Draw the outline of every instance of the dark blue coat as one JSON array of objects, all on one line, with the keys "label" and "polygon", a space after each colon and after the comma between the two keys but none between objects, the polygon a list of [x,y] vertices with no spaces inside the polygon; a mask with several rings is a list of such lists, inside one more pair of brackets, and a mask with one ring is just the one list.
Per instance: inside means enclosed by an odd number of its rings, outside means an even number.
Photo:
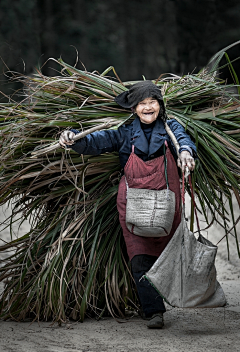
[{"label": "dark blue coat", "polygon": [[[166,139],[176,160],[177,158],[176,152],[172,142],[165,129],[163,121],[159,119],[157,119],[151,135],[150,143],[149,144],[142,129],[139,117],[137,117],[130,125],[123,125],[116,130],[107,130],[95,132],[77,141],[71,148],[80,154],[91,155],[98,155],[103,153],[116,151],[119,152],[119,156],[121,167],[124,168],[132,149],[132,143],[135,147],[135,152],[142,160],[146,161],[157,157],[163,154],[163,144]],[[176,120],[172,119],[167,121],[167,123],[174,134],[180,146],[180,152],[183,150],[190,150],[195,158],[197,156],[196,147],[183,127]],[[75,129],[71,131],[78,133]]]}]

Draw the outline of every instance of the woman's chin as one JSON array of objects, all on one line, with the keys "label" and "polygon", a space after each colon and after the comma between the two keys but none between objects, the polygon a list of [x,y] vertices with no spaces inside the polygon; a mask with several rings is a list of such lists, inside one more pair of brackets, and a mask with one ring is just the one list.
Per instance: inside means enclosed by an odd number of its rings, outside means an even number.
[{"label": "woman's chin", "polygon": [[148,117],[150,118],[145,117],[141,118],[140,116],[140,120],[142,123],[149,124],[150,124],[156,120],[156,118],[154,117]]}]

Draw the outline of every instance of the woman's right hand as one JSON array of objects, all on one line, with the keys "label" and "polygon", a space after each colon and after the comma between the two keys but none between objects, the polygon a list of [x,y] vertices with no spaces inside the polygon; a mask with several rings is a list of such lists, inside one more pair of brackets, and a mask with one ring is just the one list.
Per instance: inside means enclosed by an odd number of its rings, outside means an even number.
[{"label": "woman's right hand", "polygon": [[75,142],[73,140],[74,135],[75,137],[75,133],[71,131],[67,130],[62,132],[59,138],[59,144],[63,147],[65,147],[69,145],[73,145]]}]

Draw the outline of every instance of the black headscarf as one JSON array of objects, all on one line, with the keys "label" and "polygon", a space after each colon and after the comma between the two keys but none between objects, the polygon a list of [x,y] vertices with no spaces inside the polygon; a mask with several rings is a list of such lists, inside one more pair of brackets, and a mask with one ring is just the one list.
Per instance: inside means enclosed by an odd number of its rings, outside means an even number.
[{"label": "black headscarf", "polygon": [[133,108],[138,105],[138,103],[142,101],[147,98],[152,98],[157,99],[159,103],[161,108],[160,112],[159,117],[165,121],[166,121],[167,118],[164,104],[163,99],[160,88],[149,80],[145,80],[137,83],[131,86],[128,91],[126,91],[120,94],[115,98],[115,102],[121,106],[125,108]]}]

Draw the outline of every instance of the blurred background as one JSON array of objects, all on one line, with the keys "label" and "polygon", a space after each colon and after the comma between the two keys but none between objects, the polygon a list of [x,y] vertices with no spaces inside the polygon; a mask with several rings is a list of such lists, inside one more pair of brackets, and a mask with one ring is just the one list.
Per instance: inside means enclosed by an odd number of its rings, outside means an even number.
[{"label": "blurred background", "polygon": [[[90,0],[0,0],[0,90],[5,94],[12,94],[19,86],[15,83],[7,83],[8,70],[32,75],[37,69],[42,71],[45,75],[57,75],[58,66],[52,61],[46,61],[50,58],[61,58],[67,63],[74,65],[78,55],[79,61],[77,67],[82,69],[81,61],[88,71],[96,70],[100,73],[110,66],[114,66],[120,78],[124,81],[142,79],[142,74],[148,79],[156,79],[160,74],[169,72],[182,75],[191,72],[198,72],[218,50],[240,39],[240,1],[212,0],[183,0],[179,1],[163,0]],[[239,56],[240,47],[237,46],[228,51],[231,60]],[[240,77],[240,61],[235,61],[234,68]],[[220,74],[230,82],[231,78],[226,69]],[[0,101],[4,101],[4,95],[0,95]]]}]

